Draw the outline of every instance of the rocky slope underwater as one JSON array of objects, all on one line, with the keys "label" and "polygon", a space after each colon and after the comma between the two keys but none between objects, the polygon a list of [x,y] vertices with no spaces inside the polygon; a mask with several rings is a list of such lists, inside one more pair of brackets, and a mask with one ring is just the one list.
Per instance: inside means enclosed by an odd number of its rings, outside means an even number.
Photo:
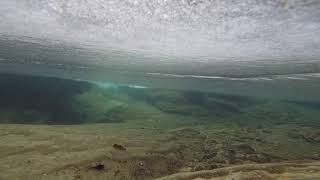
[{"label": "rocky slope underwater", "polygon": [[317,101],[303,101],[266,98],[194,91],[175,90],[79,81],[43,77],[2,74],[1,78],[0,103],[0,179],[148,179],[296,179],[316,179],[320,177],[319,167],[320,153],[319,111],[320,105]]}]

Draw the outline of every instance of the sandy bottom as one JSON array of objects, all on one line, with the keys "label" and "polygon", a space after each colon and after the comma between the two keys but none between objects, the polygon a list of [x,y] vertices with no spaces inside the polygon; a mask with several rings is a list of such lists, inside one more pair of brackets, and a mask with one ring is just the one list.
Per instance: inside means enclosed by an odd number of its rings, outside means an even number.
[{"label": "sandy bottom", "polygon": [[0,180],[57,179],[75,180],[79,179],[138,179],[190,179],[254,179],[320,179],[320,144],[317,134],[319,130],[310,128],[302,128],[296,125],[279,125],[266,128],[254,129],[243,127],[230,123],[212,123],[204,125],[188,125],[172,128],[157,128],[137,124],[133,126],[127,123],[77,125],[63,126],[27,125],[10,125],[4,124],[0,125]]}]

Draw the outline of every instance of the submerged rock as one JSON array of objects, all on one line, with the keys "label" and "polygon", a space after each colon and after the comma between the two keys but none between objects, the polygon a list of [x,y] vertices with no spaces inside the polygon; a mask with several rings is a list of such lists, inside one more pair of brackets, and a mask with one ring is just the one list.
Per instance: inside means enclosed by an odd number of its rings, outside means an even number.
[{"label": "submerged rock", "polygon": [[228,95],[218,95],[213,93],[209,93],[192,91],[181,91],[158,89],[149,89],[143,90],[139,92],[137,90],[133,91],[127,89],[126,91],[129,95],[141,100],[142,98],[163,112],[180,114],[181,115],[203,116],[216,115],[224,115],[228,113],[239,113],[240,111],[239,106],[247,106],[248,102],[248,98]]},{"label": "submerged rock", "polygon": [[316,129],[310,128],[305,128],[303,129],[295,129],[291,130],[288,134],[289,137],[296,139],[301,138],[299,139],[303,139],[307,142],[312,143],[320,143],[320,131]]},{"label": "submerged rock", "polygon": [[199,104],[191,102],[185,95],[183,92],[172,91],[164,90],[158,90],[158,91],[146,93],[149,94],[149,99],[150,101],[155,107],[164,112],[170,113],[174,113],[184,115],[201,116],[210,114],[209,113],[209,112]]},{"label": "submerged rock", "polygon": [[320,132],[310,132],[312,133],[308,133],[303,136],[304,139],[309,142],[314,143],[320,143]]},{"label": "submerged rock", "polygon": [[123,146],[118,144],[113,144],[113,146],[112,147],[117,150],[125,151],[127,149]]},{"label": "submerged rock", "polygon": [[102,163],[96,163],[92,164],[89,168],[89,169],[94,170],[101,171],[105,169],[105,165]]},{"label": "submerged rock", "polygon": [[91,90],[86,92],[78,95],[74,97],[72,107],[73,105],[73,109],[79,113],[82,121],[86,122],[105,123],[116,122],[120,122],[125,121],[125,113],[127,108],[127,104],[121,98],[116,96],[112,96],[105,93],[96,89]]}]

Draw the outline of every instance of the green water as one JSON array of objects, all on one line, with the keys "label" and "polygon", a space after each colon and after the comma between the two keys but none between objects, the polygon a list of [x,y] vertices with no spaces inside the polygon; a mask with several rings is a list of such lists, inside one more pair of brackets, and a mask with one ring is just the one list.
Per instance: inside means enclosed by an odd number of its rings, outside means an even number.
[{"label": "green water", "polygon": [[187,122],[192,122],[198,124],[203,124],[212,122],[229,121],[247,126],[258,127],[267,125],[290,124],[297,124],[304,126],[319,127],[320,123],[318,119],[320,116],[320,102],[316,101],[263,98],[265,97],[237,95],[229,93],[212,93],[208,92],[151,88],[136,86],[129,86],[106,83],[103,84],[53,78],[47,78],[43,77],[1,74],[0,92],[1,100],[0,105],[1,123],[47,124],[74,124],[97,123],[121,123],[130,121],[134,119],[148,119],[157,118],[157,121],[166,121],[161,118],[177,118]]}]

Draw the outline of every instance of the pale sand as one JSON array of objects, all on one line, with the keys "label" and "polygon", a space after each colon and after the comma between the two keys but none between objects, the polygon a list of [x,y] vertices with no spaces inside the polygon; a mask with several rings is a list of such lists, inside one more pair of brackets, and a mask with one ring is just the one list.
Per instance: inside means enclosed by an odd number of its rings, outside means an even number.
[{"label": "pale sand", "polygon": [[283,180],[300,179],[300,180],[304,179],[315,180],[320,179],[320,161],[302,161],[298,162],[277,163],[257,164],[249,164],[234,166],[212,170],[206,170],[202,171],[192,172],[179,173],[158,179],[159,180],[212,180],[224,179],[233,180],[271,180],[276,179]]},{"label": "pale sand", "polygon": [[[309,144],[300,139],[292,141],[280,133],[286,128],[281,127],[270,129],[274,132],[266,137],[266,143],[257,142],[252,140],[256,134],[248,133],[247,138],[240,127],[220,124],[203,127],[199,126],[190,126],[185,129],[181,128],[175,129],[163,129],[148,127],[139,127],[133,128],[124,122],[123,124],[102,124],[59,126],[33,125],[0,125],[0,180],[63,179],[69,180],[82,179],[139,179],[154,179],[163,177],[163,179],[198,179],[202,178],[213,179],[219,178],[226,179],[256,179],[261,176],[267,179],[320,179],[319,161],[307,162],[299,162],[283,164],[284,161],[296,159],[312,159],[320,149],[318,145]],[[200,158],[206,150],[206,144],[215,139],[215,147],[219,147],[226,143],[232,144],[240,139],[244,138],[243,142],[252,144],[257,150],[274,154],[278,154],[288,159],[273,158],[276,162],[263,165],[240,165],[233,167],[229,164],[226,168],[193,172]],[[114,149],[113,144],[122,145],[126,150]],[[99,164],[104,164],[104,169],[100,170],[94,168]],[[277,139],[284,142],[271,142]],[[194,132],[191,128],[198,130]]]}]

